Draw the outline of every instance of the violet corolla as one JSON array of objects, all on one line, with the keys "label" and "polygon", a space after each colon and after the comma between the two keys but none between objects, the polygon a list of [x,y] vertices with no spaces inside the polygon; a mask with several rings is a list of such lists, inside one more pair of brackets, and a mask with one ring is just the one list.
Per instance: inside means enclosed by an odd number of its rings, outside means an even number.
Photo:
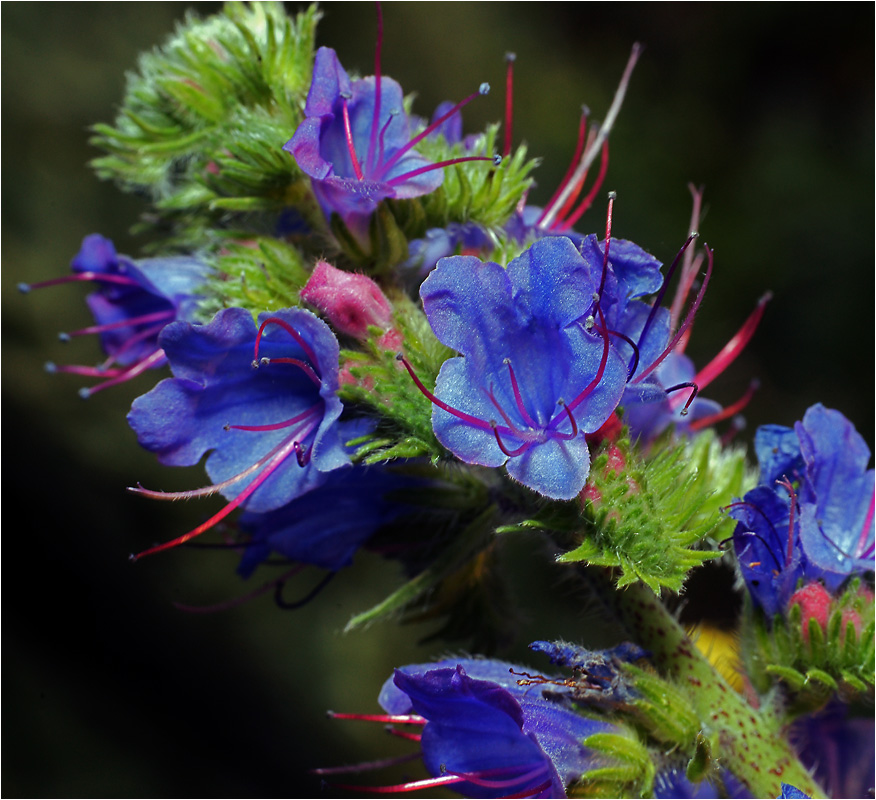
[{"label": "violet corolla", "polygon": [[[566,788],[596,764],[594,754],[582,743],[590,735],[615,730],[611,723],[583,717],[574,711],[568,696],[561,691],[562,684],[545,686],[517,678],[528,673],[513,665],[491,660],[453,659],[431,664],[413,665],[397,669],[381,690],[379,701],[387,715],[334,715],[340,717],[422,726],[422,734],[405,734],[420,743],[424,765],[433,778],[388,788],[393,791],[409,791],[444,786],[466,797],[566,797]],[[317,772],[331,774],[342,770],[325,769]]]},{"label": "violet corolla", "polygon": [[131,379],[149,369],[162,366],[168,361],[158,342],[158,335],[165,326],[173,321],[189,319],[197,307],[197,292],[207,280],[211,269],[195,257],[166,257],[135,260],[118,254],[112,241],[98,234],[84,237],[80,250],[71,262],[72,275],[32,284],[20,284],[19,289],[24,292],[70,282],[90,282],[100,287],[85,299],[97,324],[59,336],[64,341],[80,335],[97,334],[108,357],[97,366],[47,364],[47,370],[103,379],[99,383],[78,393],[84,397]]},{"label": "violet corolla", "polygon": [[584,435],[598,430],[614,411],[623,392],[627,375],[626,366],[612,347],[600,318],[598,295],[604,264],[587,261],[568,238],[559,237],[540,240],[505,267],[464,255],[442,259],[419,290],[429,323],[440,341],[462,354],[443,363],[433,393],[427,391],[433,403],[433,427],[438,440],[462,461],[492,467],[507,465],[509,476],[539,493],[555,499],[572,499],[581,491],[589,474],[590,456]]},{"label": "violet corolla", "polygon": [[754,441],[761,473],[761,483],[730,508],[730,515],[738,521],[733,540],[742,573],[752,597],[769,617],[786,610],[800,585],[820,581],[834,594],[848,577],[874,571],[874,471],[866,469],[871,455],[868,447],[849,421],[841,413],[818,404],[811,407],[793,429],[774,425],[760,427]]},{"label": "violet corolla", "polygon": [[148,549],[144,555],[179,544],[208,529],[238,506],[260,513],[272,511],[321,484],[330,472],[351,463],[344,447],[344,425],[351,424],[361,433],[361,424],[338,422],[343,408],[335,393],[338,387],[338,343],[325,322],[303,309],[287,309],[260,315],[258,328],[247,310],[236,308],[221,310],[207,326],[178,322],[166,328],[160,339],[174,375],[134,402],[128,420],[142,446],[156,453],[162,463],[174,466],[194,465],[207,453],[206,470],[214,485],[198,491],[169,494],[134,490],[158,498],[190,497],[221,492],[231,503],[195,530],[171,542]]},{"label": "violet corolla", "polygon": [[305,106],[305,118],[283,148],[293,155],[300,169],[311,178],[313,190],[326,218],[336,213],[353,234],[363,239],[367,233],[368,221],[380,202],[388,198],[410,199],[434,192],[443,182],[442,166],[472,160],[495,161],[484,156],[469,156],[443,163],[431,163],[414,149],[418,142],[452,120],[463,105],[490,89],[483,83],[478,91],[442,114],[416,136],[411,136],[411,124],[405,111],[403,91],[396,81],[381,75],[382,24],[378,5],[378,40],[374,76],[351,81],[333,49],[322,47],[316,53],[311,86]]}]

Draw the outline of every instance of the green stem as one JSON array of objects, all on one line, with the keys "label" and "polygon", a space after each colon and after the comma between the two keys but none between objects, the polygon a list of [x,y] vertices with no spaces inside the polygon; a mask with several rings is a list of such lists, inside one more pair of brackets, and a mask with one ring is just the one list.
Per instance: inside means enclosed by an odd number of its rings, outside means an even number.
[{"label": "green stem", "polygon": [[703,725],[703,732],[712,742],[712,757],[749,787],[755,797],[774,798],[781,796],[781,783],[793,785],[811,797],[825,797],[824,793],[798,759],[781,733],[777,719],[763,710],[755,709],[725,681],[693,644],[677,621],[649,588],[639,584],[616,593],[619,614],[637,643],[651,651],[654,664],[665,676],[672,679],[683,689],[690,687],[689,698]]}]

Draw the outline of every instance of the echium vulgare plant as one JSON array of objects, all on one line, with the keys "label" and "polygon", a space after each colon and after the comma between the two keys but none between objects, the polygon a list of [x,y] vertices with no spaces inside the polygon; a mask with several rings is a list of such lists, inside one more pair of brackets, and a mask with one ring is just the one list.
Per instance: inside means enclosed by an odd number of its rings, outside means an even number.
[{"label": "echium vulgare plant", "polygon": [[[334,763],[331,751],[313,769],[332,793],[448,791],[466,797],[863,797],[873,784],[874,598],[874,475],[866,442],[841,412],[816,403],[801,418],[758,428],[752,460],[734,437],[758,384],[721,403],[706,391],[754,337],[772,296],[766,291],[712,359],[695,364],[686,346],[728,270],[700,235],[704,191],[693,187],[690,223],[669,252],[624,238],[623,198],[608,190],[610,140],[643,50],[634,43],[611,100],[597,112],[584,108],[567,172],[543,206],[528,201],[537,165],[513,128],[515,56],[507,54],[500,91],[474,80],[468,94],[425,109],[385,70],[383,12],[377,4],[373,74],[360,75],[330,47],[316,47],[317,7],[291,15],[279,3],[229,4],[211,17],[190,16],[166,42],[139,60],[114,123],[93,126],[94,170],[149,203],[138,230],[149,237],[142,256],[123,256],[104,235],[86,235],[65,277],[20,286],[24,291],[87,281],[93,322],[70,335],[96,333],[107,357],[96,366],[52,366],[92,381],[82,394],[128,391],[127,381],[155,373],[155,386],[133,400],[126,420],[140,444],[166,466],[205,466],[204,484],[177,491],[131,486],[146,501],[221,497],[199,523],[143,541],[131,561],[174,559],[174,549],[204,545],[232,554],[245,589],[197,611],[222,611],[270,592],[281,609],[319,602],[328,581],[372,568],[395,576],[395,583],[352,613],[346,631],[365,631],[378,622],[432,623],[433,660],[398,667],[352,708],[332,712],[337,727],[377,721],[410,744],[410,753],[350,765]],[[681,624],[678,609],[692,575],[733,570],[741,602],[731,651],[704,644],[716,632]],[[536,538],[526,569],[554,572],[551,599],[511,590],[516,542]],[[549,606],[583,598],[602,622],[558,631]],[[494,104],[501,122],[472,131],[466,122],[468,104]],[[316,663],[316,654],[297,652],[343,679],[353,662]],[[545,638],[520,640],[524,613]]]}]

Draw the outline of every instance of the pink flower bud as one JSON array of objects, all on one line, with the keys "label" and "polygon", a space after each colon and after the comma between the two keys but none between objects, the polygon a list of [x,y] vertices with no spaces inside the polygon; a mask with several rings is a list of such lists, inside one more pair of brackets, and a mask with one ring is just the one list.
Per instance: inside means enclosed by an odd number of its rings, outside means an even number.
[{"label": "pink flower bud", "polygon": [[309,280],[300,294],[301,298],[317,308],[337,331],[361,339],[368,338],[368,326],[376,326],[385,330],[391,326],[392,309],[389,302],[377,284],[367,276],[342,271],[321,260],[317,264]]},{"label": "pink flower bud", "polygon": [[802,615],[802,634],[804,639],[808,644],[810,635],[809,628],[809,619],[814,618],[821,627],[822,631],[826,631],[833,598],[823,585],[816,581],[796,591],[789,601],[789,610],[796,604],[800,604]]}]

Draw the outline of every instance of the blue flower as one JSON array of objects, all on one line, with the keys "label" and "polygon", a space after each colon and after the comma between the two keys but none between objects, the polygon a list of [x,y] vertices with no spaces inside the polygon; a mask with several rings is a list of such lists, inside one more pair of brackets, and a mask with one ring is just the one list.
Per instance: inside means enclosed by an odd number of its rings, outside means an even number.
[{"label": "blue flower", "polygon": [[424,763],[428,771],[455,791],[467,797],[565,797],[565,787],[594,766],[592,753],[581,743],[590,735],[614,729],[609,723],[583,718],[558,696],[549,698],[538,686],[520,686],[510,670],[521,671],[506,663],[483,660],[458,660],[401,668],[384,686],[378,699],[385,710],[392,715],[416,714],[425,721],[421,742]]},{"label": "blue flower", "polygon": [[247,578],[272,552],[288,559],[336,571],[351,564],[354,554],[379,528],[405,512],[405,505],[398,501],[396,493],[411,486],[412,480],[384,468],[356,466],[349,470],[330,472],[322,485],[270,512],[259,514],[248,512],[239,518],[240,528],[250,536],[237,572]]},{"label": "blue flower", "polygon": [[508,473],[519,482],[552,499],[572,499],[581,491],[589,474],[590,458],[584,434],[596,431],[614,412],[626,384],[627,368],[598,324],[599,310],[594,295],[599,288],[603,264],[587,261],[568,238],[541,239],[506,267],[465,255],[442,259],[420,289],[426,315],[438,339],[462,355],[443,363],[434,391],[433,429],[440,442],[464,462],[495,468],[507,463]]},{"label": "blue flower", "polygon": [[[312,82],[305,107],[305,118],[283,148],[293,155],[300,169],[311,178],[314,192],[326,217],[337,213],[354,234],[365,238],[369,218],[382,200],[415,198],[435,191],[443,181],[442,164],[433,164],[414,150],[416,144],[453,117],[459,103],[412,139],[402,89],[395,80],[378,75],[351,81],[333,49],[322,47],[316,53]],[[491,160],[480,157],[462,160]]]},{"label": "blue flower", "polygon": [[128,418],[142,446],[156,453],[162,463],[174,466],[194,465],[207,453],[206,470],[215,485],[183,496],[220,492],[232,502],[219,518],[244,501],[248,511],[263,513],[277,509],[322,483],[329,472],[350,464],[344,445],[343,425],[338,423],[343,407],[336,395],[338,384],[338,343],[325,322],[301,308],[262,314],[257,328],[248,310],[234,308],[220,311],[208,325],[173,323],[159,337],[175,376],[158,384],[151,392],[135,400]]},{"label": "blue flower", "polygon": [[86,299],[96,325],[62,335],[62,339],[88,334],[97,334],[108,358],[96,367],[48,364],[49,371],[70,373],[103,379],[101,383],[79,392],[84,397],[131,379],[146,370],[164,365],[167,359],[158,343],[158,335],[165,326],[173,321],[190,319],[197,306],[197,292],[207,280],[210,270],[206,264],[193,257],[170,257],[133,260],[117,253],[112,241],[96,233],[84,238],[81,248],[70,264],[74,275],[33,284],[19,285],[22,291],[70,282],[93,282],[100,287]]},{"label": "blue flower", "polygon": [[874,472],[866,469],[871,453],[860,436],[844,415],[819,404],[811,407],[793,429],[772,425],[759,428],[754,441],[761,472],[761,484],[730,508],[730,515],[739,522],[734,533],[734,544],[744,579],[752,596],[770,617],[785,610],[800,581],[820,581],[834,593],[849,576],[873,570],[874,532]]}]

